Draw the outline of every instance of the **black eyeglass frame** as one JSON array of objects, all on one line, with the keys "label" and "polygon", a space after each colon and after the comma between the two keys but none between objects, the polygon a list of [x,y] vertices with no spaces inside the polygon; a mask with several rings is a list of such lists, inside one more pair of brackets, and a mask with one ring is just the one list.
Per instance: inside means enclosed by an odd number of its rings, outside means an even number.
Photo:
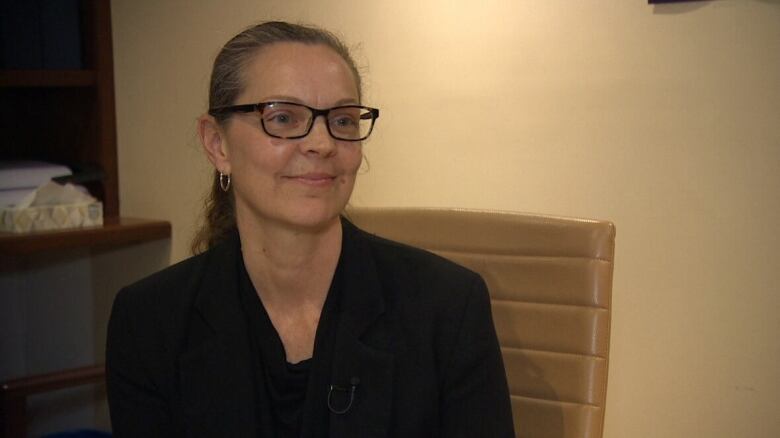
[{"label": "black eyeglass frame", "polygon": [[212,108],[208,109],[208,114],[215,117],[219,115],[224,115],[234,113],[245,113],[258,112],[262,115],[262,110],[268,106],[277,104],[294,105],[308,109],[312,115],[306,130],[302,135],[285,137],[269,133],[265,126],[265,122],[262,116],[260,117],[261,125],[263,130],[268,136],[281,139],[298,139],[306,137],[310,132],[317,117],[324,116],[327,122],[330,111],[348,108],[358,108],[368,111],[360,116],[362,120],[371,119],[371,125],[366,135],[356,139],[345,138],[335,135],[332,131],[329,123],[325,123],[330,136],[335,139],[343,141],[362,141],[368,138],[372,132],[376,121],[379,116],[379,109],[360,105],[343,105],[325,109],[314,108],[307,105],[295,102],[279,101],[269,101],[250,104],[235,105]]}]

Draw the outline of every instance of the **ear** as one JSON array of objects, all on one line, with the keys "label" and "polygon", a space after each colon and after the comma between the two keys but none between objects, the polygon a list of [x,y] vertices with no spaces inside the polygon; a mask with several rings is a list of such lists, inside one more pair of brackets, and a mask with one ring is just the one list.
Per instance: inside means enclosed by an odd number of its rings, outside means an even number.
[{"label": "ear", "polygon": [[231,169],[228,151],[223,128],[219,124],[213,116],[205,114],[198,118],[197,125],[198,136],[209,160],[220,173],[231,174]]}]

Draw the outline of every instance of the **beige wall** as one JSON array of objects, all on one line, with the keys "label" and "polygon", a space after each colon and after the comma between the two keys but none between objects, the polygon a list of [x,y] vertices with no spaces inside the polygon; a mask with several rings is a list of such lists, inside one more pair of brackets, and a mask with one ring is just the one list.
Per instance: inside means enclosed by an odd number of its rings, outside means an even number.
[{"label": "beige wall", "polygon": [[367,76],[367,102],[383,109],[376,135],[365,146],[371,170],[361,176],[352,204],[376,206],[447,206],[502,209],[614,220],[618,230],[611,367],[605,437],[780,437],[780,340],[780,266],[776,257],[780,216],[780,2],[767,0],[722,0],[652,7],[643,0],[534,0],[469,2],[404,0],[344,1],[331,0],[269,1],[114,0],[113,14],[122,214],[170,219],[174,226],[173,259],[183,258],[210,174],[194,137],[194,118],[205,109],[209,65],[221,43],[248,23],[270,18],[313,22],[338,31],[354,44]]}]

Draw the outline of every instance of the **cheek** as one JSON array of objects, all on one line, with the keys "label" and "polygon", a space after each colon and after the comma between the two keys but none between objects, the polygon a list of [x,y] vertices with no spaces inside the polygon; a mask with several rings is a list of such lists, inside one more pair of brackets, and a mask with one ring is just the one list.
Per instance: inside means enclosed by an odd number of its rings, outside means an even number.
[{"label": "cheek", "polygon": [[235,172],[266,176],[271,176],[282,171],[288,166],[293,152],[290,148],[280,147],[262,139],[257,138],[234,144],[231,162]]},{"label": "cheek", "polygon": [[348,153],[345,162],[345,168],[351,176],[352,175],[356,174],[360,167],[362,163],[363,156],[362,151],[362,147],[359,146],[353,150]]}]

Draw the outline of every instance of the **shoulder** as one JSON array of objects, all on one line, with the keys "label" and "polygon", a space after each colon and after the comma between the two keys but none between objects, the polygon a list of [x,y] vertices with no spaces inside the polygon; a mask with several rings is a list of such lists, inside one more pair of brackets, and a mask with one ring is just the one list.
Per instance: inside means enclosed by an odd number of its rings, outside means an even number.
[{"label": "shoulder", "polygon": [[364,249],[368,261],[360,260],[356,261],[363,270],[375,271],[385,305],[386,319],[394,328],[396,336],[412,356],[422,357],[432,353],[431,362],[443,367],[465,336],[482,341],[494,339],[490,299],[486,284],[479,274],[450,260],[425,250],[376,236],[356,228],[354,236]]},{"label": "shoulder", "polygon": [[483,300],[488,298],[486,286],[481,276],[475,272],[450,260],[426,250],[384,238],[353,227],[354,238],[365,248],[373,264],[387,301],[401,305],[405,302],[433,312],[452,312],[459,313],[468,302],[475,299]]},{"label": "shoulder", "polygon": [[213,278],[225,270],[216,248],[175,264],[127,286],[119,291],[114,300],[109,321],[107,337],[108,344],[115,350],[122,345],[135,345],[136,350],[157,358],[173,353],[186,335],[195,312],[199,295],[204,283],[219,283],[220,279]]},{"label": "shoulder", "polygon": [[204,282],[219,283],[229,270],[230,266],[234,261],[235,242],[231,238],[213,248],[177,263],[127,286],[120,290],[114,301],[112,313],[127,312],[141,319],[165,320],[179,314],[185,314],[190,311]]},{"label": "shoulder", "polygon": [[362,240],[371,252],[379,270],[397,273],[410,273],[423,278],[430,279],[465,281],[469,280],[473,281],[480,278],[478,274],[471,270],[448,259],[423,249],[388,239],[365,231],[355,227],[355,232],[358,239]]},{"label": "shoulder", "polygon": [[209,256],[209,251],[184,260],[159,271],[133,283],[123,288],[117,296],[116,303],[122,305],[140,305],[149,304],[158,307],[168,301],[177,301],[178,295],[194,289],[194,285],[201,276]]}]

